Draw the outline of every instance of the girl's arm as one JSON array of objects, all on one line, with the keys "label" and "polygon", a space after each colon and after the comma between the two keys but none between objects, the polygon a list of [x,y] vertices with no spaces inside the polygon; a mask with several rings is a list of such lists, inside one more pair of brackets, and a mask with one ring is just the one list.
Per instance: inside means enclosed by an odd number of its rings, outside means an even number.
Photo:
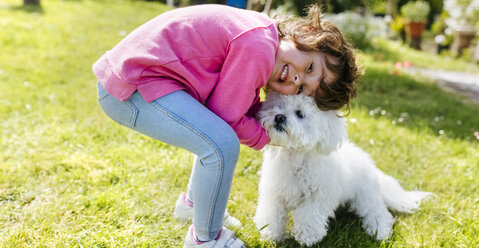
[{"label": "girl's arm", "polygon": [[265,146],[269,141],[269,137],[264,129],[253,116],[248,115],[249,111],[254,109],[254,105],[258,104],[260,90],[267,82],[273,68],[278,41],[277,41],[275,28],[272,23],[272,27],[259,28],[252,30],[240,35],[231,42],[228,48],[228,54],[224,62],[218,84],[206,103],[206,106],[227,122],[234,129],[242,144],[250,146],[254,149],[258,150]]}]

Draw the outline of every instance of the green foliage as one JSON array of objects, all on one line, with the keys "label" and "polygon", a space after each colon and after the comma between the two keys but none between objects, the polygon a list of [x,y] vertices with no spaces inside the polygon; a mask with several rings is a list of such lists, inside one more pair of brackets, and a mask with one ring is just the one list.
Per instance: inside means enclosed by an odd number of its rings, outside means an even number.
[{"label": "green foliage", "polygon": [[444,3],[445,10],[449,13],[449,23],[453,28],[460,29],[464,28],[464,26],[476,27],[479,26],[479,5],[477,1],[469,0],[446,0]]},{"label": "green foliage", "polygon": [[325,13],[340,13],[346,11],[351,11],[359,7],[366,7],[372,10],[381,9],[382,5],[382,1],[380,0],[324,0],[277,0],[272,3],[273,8],[282,8],[286,5],[291,7],[293,11],[292,12],[298,15],[303,16],[307,14],[306,10],[310,4],[316,4],[320,5]]},{"label": "green foliage", "polygon": [[424,1],[419,0],[417,1],[410,1],[401,7],[401,14],[405,17],[410,21],[415,22],[419,22],[426,21],[430,11],[430,8],[429,3]]},{"label": "green foliage", "polygon": [[359,14],[352,12],[343,12],[343,13],[331,15],[325,15],[325,19],[329,20],[333,23],[338,26],[342,33],[347,39],[351,43],[357,48],[361,49],[365,49],[370,47],[374,39],[380,37],[385,37],[387,32],[387,26],[383,19],[375,17],[368,15],[363,16]]},{"label": "green foliage", "polygon": [[[181,247],[188,225],[177,221],[172,215],[175,199],[186,187],[194,155],[180,149],[155,141],[116,124],[103,113],[96,100],[96,81],[90,66],[107,50],[114,46],[130,31],[168,8],[158,3],[119,0],[79,1],[42,0],[42,12],[22,10],[22,0],[4,0],[0,6],[0,117],[0,247]],[[434,192],[438,197],[425,202],[421,210],[413,214],[395,214],[397,220],[391,240],[383,243],[375,241],[361,230],[361,220],[344,209],[338,209],[336,220],[331,220],[329,233],[317,247],[478,247],[479,225],[479,141],[474,135],[479,126],[479,109],[477,105],[440,89],[426,79],[402,73],[391,75],[395,62],[409,60],[418,66],[456,70],[477,71],[477,66],[412,50],[397,43],[382,40],[359,56],[366,68],[366,73],[360,85],[359,96],[353,103],[348,129],[351,139],[371,154],[380,169],[398,179],[406,189],[416,189]],[[234,231],[250,247],[300,247],[293,239],[278,244],[272,244],[261,240],[252,220],[256,206],[258,175],[262,160],[261,153],[242,146],[228,208],[231,214],[242,221],[244,227]]]},{"label": "green foliage", "polygon": [[383,15],[387,14],[387,1],[379,0],[367,0],[365,1],[366,5],[367,6],[365,6],[370,13]]},{"label": "green foliage", "polygon": [[405,18],[399,15],[395,17],[390,24],[390,27],[392,31],[399,33],[405,29],[406,22]]}]

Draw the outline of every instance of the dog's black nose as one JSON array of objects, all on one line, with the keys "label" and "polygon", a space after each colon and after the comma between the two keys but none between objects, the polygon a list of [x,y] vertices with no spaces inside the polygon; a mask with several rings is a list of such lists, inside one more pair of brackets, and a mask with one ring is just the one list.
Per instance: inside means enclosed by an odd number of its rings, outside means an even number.
[{"label": "dog's black nose", "polygon": [[280,124],[284,123],[286,120],[286,116],[282,114],[279,114],[275,116],[275,120],[274,118],[275,123]]}]

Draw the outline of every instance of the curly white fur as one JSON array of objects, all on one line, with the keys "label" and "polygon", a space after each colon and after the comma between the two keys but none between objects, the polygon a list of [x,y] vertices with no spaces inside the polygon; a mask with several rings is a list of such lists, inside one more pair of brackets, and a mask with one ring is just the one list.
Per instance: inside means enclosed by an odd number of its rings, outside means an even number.
[{"label": "curly white fur", "polygon": [[388,208],[402,212],[411,212],[419,207],[420,201],[431,193],[416,191],[405,191],[394,178],[384,174],[377,168],[369,155],[347,139],[346,124],[338,111],[320,111],[311,98],[302,95],[286,96],[274,93],[267,96],[267,100],[259,113],[259,120],[268,131],[272,144],[264,149],[264,159],[259,187],[258,206],[254,220],[263,238],[278,242],[286,238],[285,225],[291,212],[293,220],[291,233],[299,243],[310,246],[320,241],[326,235],[328,218],[334,216],[334,212],[339,206],[349,202],[350,206],[362,219],[362,226],[368,234],[382,240],[389,238],[394,220]]}]

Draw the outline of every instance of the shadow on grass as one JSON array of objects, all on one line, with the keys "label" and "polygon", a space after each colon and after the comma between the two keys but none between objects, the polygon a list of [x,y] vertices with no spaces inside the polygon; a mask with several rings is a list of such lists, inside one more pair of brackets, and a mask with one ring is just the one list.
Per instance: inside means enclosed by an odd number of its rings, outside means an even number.
[{"label": "shadow on grass", "polygon": [[471,140],[475,139],[474,132],[479,131],[479,105],[475,104],[470,101],[462,100],[464,97],[443,90],[433,83],[429,83],[422,79],[417,79],[407,75],[389,75],[389,72],[379,68],[369,67],[366,72],[359,86],[358,98],[353,101],[352,106],[355,107],[366,108],[371,116],[388,118],[397,125],[419,130],[428,129],[437,135],[445,135],[448,137],[466,140]]},{"label": "shadow on grass", "polygon": [[[312,246],[312,248],[331,247],[343,247],[366,248],[383,247],[380,242],[366,233],[361,226],[361,219],[355,214],[349,211],[349,206],[339,207],[335,212],[335,218],[329,218],[327,235],[318,243]],[[277,243],[275,247],[282,248],[293,248],[304,247],[291,237],[284,241]],[[392,239],[394,239],[393,235]]]},{"label": "shadow on grass", "polygon": [[321,247],[380,247],[380,242],[376,241],[373,237],[369,236],[361,227],[361,219],[355,214],[350,211],[349,206],[345,206],[338,208],[335,212],[335,219],[329,219],[329,224],[328,233],[320,243],[314,247],[320,248]]},{"label": "shadow on grass", "polygon": [[23,11],[29,13],[33,13],[44,14],[44,10],[41,5],[29,4],[28,5],[16,6],[10,8],[11,10],[16,11]]}]

